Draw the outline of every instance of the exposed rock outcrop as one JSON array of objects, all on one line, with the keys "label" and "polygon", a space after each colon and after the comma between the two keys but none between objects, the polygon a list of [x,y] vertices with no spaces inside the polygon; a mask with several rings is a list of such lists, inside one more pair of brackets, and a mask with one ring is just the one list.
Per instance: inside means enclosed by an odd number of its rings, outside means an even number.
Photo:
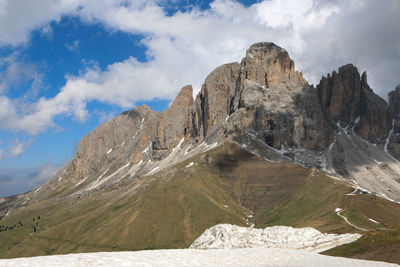
[{"label": "exposed rock outcrop", "polygon": [[392,120],[391,114],[387,103],[373,92],[367,82],[367,76],[365,71],[361,77],[356,67],[350,64],[340,67],[338,74],[335,70],[332,75],[324,76],[316,88],[322,111],[327,121],[334,127],[337,125],[344,127],[353,128],[359,136],[374,143],[383,143],[390,131]]},{"label": "exposed rock outcrop", "polygon": [[229,116],[233,98],[235,93],[239,72],[239,63],[232,63],[223,65],[217,68],[208,75],[202,88],[196,99],[196,111],[195,115],[196,135],[204,138],[205,136],[214,131],[213,127],[218,128],[223,124],[228,116]]},{"label": "exposed rock outcrop", "polygon": [[185,137],[194,137],[195,133],[192,122],[193,111],[194,109],[193,90],[191,85],[183,87],[169,109],[159,115],[158,119],[152,123],[157,126],[152,131],[152,143],[153,159],[159,160],[165,157],[170,151],[173,148]]},{"label": "exposed rock outcrop", "polygon": [[331,141],[330,129],[325,124],[320,107],[316,104],[318,100],[315,91],[303,78],[301,73],[294,70],[294,62],[290,59],[286,50],[271,43],[258,43],[251,46],[246,52],[246,56],[241,62],[239,78],[231,111],[234,115],[230,119],[230,129],[235,128],[239,130],[250,130],[262,137],[269,146],[279,149],[283,147],[301,147],[319,150],[328,146]]},{"label": "exposed rock outcrop", "polygon": [[400,114],[400,83],[393,92],[392,90],[388,95],[389,106],[393,117],[396,118],[398,118]]},{"label": "exposed rock outcrop", "polygon": [[389,153],[395,157],[400,160],[400,85],[398,85],[395,90],[390,92],[388,95],[389,105],[391,113],[393,117],[392,128],[389,136],[387,142],[386,148]]}]

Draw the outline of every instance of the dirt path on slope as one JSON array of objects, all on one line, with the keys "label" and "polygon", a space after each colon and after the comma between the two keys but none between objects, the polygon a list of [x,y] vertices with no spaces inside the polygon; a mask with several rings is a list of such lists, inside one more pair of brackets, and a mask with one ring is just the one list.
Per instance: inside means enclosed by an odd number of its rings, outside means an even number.
[{"label": "dirt path on slope", "polygon": [[349,225],[353,227],[362,231],[368,232],[366,231],[369,231],[365,229],[357,226],[349,222],[348,218],[341,214],[344,211],[342,210],[338,212],[335,213],[339,216]]}]

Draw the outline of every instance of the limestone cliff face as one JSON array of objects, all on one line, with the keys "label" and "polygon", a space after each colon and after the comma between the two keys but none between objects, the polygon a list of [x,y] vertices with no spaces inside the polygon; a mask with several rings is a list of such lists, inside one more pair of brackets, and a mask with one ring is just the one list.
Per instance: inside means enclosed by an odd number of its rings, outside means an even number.
[{"label": "limestone cliff face", "polygon": [[195,133],[193,128],[192,119],[192,113],[194,109],[193,92],[192,85],[183,87],[169,109],[159,115],[156,121],[152,122],[155,126],[152,130],[152,144],[153,158],[157,160],[164,158],[170,151],[173,148],[185,137],[194,137]]},{"label": "limestone cliff face", "polygon": [[332,72],[332,74],[322,78],[316,88],[318,97],[322,111],[327,121],[334,127],[337,125],[344,127],[354,128],[355,132],[361,137],[374,143],[383,142],[389,134],[392,119],[390,111],[386,102],[372,91],[367,82],[367,76],[364,72],[361,78],[356,67],[350,64],[340,67],[338,72]]},{"label": "limestone cliff face", "polygon": [[258,43],[251,46],[246,53],[246,57],[241,61],[239,77],[231,110],[232,114],[229,127],[243,130],[247,128],[261,135],[265,142],[272,147],[279,149],[283,146],[288,147],[301,147],[318,150],[328,146],[331,140],[330,129],[326,127],[318,101],[315,90],[304,80],[301,73],[295,71],[294,62],[290,59],[286,50],[271,43]]},{"label": "limestone cliff face", "polygon": [[339,120],[344,126],[354,121],[359,115],[361,92],[360,75],[356,67],[350,64],[340,67],[338,74],[335,70],[332,75],[328,74],[328,76],[323,78],[317,86],[317,94],[321,105],[322,111],[325,115],[327,120],[332,124],[336,124]]},{"label": "limestone cliff face", "polygon": [[400,114],[400,85],[398,85],[395,90],[390,92],[388,95],[389,105],[391,113],[394,118],[398,118]]},{"label": "limestone cliff face", "polygon": [[217,68],[208,75],[199,93],[196,98],[196,105],[195,120],[194,122],[196,135],[202,138],[206,136],[217,127],[224,123],[227,117],[229,116],[233,97],[235,93],[239,72],[239,63],[232,63],[223,65]]},{"label": "limestone cliff face", "polygon": [[392,127],[391,134],[388,140],[389,141],[387,147],[388,151],[394,156],[398,159],[400,159],[400,85],[398,85],[395,90],[391,92],[388,94],[389,106],[391,113],[393,117]]}]

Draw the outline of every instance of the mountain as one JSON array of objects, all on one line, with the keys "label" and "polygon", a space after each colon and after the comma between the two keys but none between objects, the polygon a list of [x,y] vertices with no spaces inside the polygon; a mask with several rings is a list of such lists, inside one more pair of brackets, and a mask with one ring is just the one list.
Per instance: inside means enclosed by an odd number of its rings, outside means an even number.
[{"label": "mountain", "polygon": [[[310,226],[325,232],[335,233],[372,231],[378,228],[399,229],[400,202],[400,144],[400,87],[389,94],[389,104],[375,94],[368,84],[366,72],[361,76],[354,65],[346,65],[322,78],[316,88],[308,84],[295,67],[286,50],[271,43],[258,43],[250,46],[241,62],[222,65],[209,74],[195,100],[191,85],[183,87],[169,109],[163,112],[154,112],[144,105],[125,112],[98,127],[82,139],[75,157],[48,182],[26,194],[7,199],[0,203],[1,220],[10,230],[0,232],[0,256],[9,257],[90,251],[133,250],[155,248],[185,248],[206,229],[219,223],[260,226],[285,225],[300,227]],[[356,194],[375,191],[379,198],[372,200],[370,195]]]}]

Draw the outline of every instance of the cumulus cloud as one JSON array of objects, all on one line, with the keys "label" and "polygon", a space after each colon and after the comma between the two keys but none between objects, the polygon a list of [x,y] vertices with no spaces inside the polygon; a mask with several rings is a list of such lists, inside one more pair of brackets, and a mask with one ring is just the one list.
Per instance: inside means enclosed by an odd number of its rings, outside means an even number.
[{"label": "cumulus cloud", "polygon": [[[371,0],[348,1],[342,0],[307,0],[303,1],[289,0],[266,0],[248,7],[231,0],[216,0],[210,4],[210,9],[204,10],[193,8],[168,15],[160,1],[95,0],[90,1],[70,0],[41,0],[48,8],[39,10],[35,4],[24,5],[24,9],[30,12],[17,12],[25,0],[2,1],[7,11],[0,18],[0,44],[15,44],[27,42],[29,33],[32,29],[44,27],[51,21],[58,21],[62,15],[74,15],[89,23],[100,23],[112,31],[121,31],[144,36],[142,43],[147,49],[147,62],[139,62],[134,57],[109,65],[104,72],[95,67],[89,67],[79,76],[69,76],[65,85],[54,98],[43,98],[32,104],[29,113],[22,113],[15,105],[15,101],[0,95],[0,126],[7,129],[21,130],[34,134],[54,125],[54,118],[59,115],[70,116],[78,120],[84,121],[89,113],[85,105],[93,100],[130,109],[138,100],[150,100],[156,97],[170,99],[174,97],[182,86],[190,83],[198,91],[206,75],[214,68],[224,63],[240,60],[248,46],[252,43],[260,41],[271,41],[287,49],[298,67],[312,83],[316,83],[322,75],[350,62],[355,63],[362,70],[368,70],[370,83],[383,96],[399,82],[398,77],[400,50],[400,33],[394,26],[400,24],[400,7],[396,0],[375,1]],[[22,14],[32,14],[32,17],[26,17]]]}]

